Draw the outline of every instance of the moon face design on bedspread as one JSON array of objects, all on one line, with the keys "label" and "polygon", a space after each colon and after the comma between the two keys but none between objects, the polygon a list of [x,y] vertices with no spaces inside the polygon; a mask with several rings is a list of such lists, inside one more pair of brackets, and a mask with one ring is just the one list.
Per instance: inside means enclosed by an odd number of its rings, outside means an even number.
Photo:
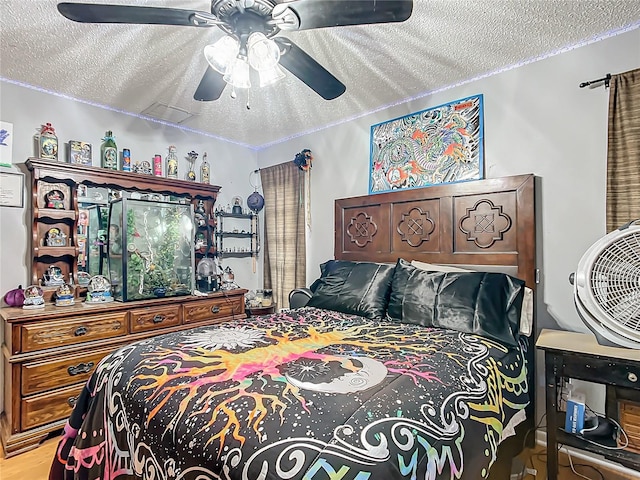
[{"label": "moon face design on bedspread", "polygon": [[246,319],[170,334],[127,346],[104,359],[87,385],[87,421],[74,426],[75,411],[65,432],[69,439],[77,437],[66,464],[67,478],[79,478],[89,469],[92,478],[102,478],[193,479],[336,479],[413,478],[434,479],[485,478],[495,455],[504,424],[528,402],[526,374],[522,353],[474,335],[389,322],[380,322],[309,307],[289,313]]}]

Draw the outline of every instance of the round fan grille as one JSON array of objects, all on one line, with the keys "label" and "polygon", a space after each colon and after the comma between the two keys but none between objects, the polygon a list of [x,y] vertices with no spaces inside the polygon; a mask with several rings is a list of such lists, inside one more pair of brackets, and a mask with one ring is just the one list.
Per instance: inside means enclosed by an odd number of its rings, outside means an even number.
[{"label": "round fan grille", "polygon": [[576,274],[575,292],[577,309],[587,326],[613,343],[632,348],[640,348],[640,225],[634,224],[612,232],[604,237],[586,252],[580,262]]}]

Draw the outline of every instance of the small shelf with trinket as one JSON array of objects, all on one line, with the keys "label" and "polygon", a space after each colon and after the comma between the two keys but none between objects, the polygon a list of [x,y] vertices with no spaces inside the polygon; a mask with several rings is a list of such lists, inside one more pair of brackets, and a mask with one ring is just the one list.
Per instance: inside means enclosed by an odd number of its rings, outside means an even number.
[{"label": "small shelf with trinket", "polygon": [[[217,229],[215,233],[217,244],[217,252],[219,256],[236,257],[242,257],[257,256],[259,249],[259,218],[257,214],[249,212],[243,211],[241,205],[233,205],[235,206],[227,211],[221,209],[216,211],[215,214],[218,218],[217,223]],[[249,239],[249,245],[246,244]]]}]

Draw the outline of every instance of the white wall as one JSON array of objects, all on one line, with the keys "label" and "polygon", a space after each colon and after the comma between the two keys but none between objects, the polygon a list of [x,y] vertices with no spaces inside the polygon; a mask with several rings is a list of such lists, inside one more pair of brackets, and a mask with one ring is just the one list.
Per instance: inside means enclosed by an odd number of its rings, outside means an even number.
[{"label": "white wall", "polygon": [[[253,150],[217,139],[116,112],[110,111],[9,83],[1,82],[0,117],[3,121],[13,123],[13,157],[15,163],[23,163],[29,157],[35,156],[33,135],[39,131],[41,124],[50,122],[56,130],[60,145],[60,158],[64,158],[65,152],[64,144],[71,140],[89,141],[93,146],[93,165],[98,165],[101,140],[108,129],[113,131],[119,150],[129,147],[133,161],[144,159],[151,161],[154,154],[161,154],[164,160],[170,145],[176,145],[180,163],[179,172],[180,178],[189,169],[185,154],[193,149],[200,154],[195,166],[198,170],[204,151],[211,166],[211,183],[221,187],[218,203],[224,205],[231,202],[233,196],[238,195],[245,199],[253,190],[249,182],[249,172],[256,169],[257,155]],[[0,295],[20,284],[24,286],[29,282],[30,259],[29,248],[30,221],[29,214],[29,189],[25,193],[25,209],[0,207],[0,243]],[[261,269],[254,274],[250,259],[228,258],[223,263],[230,265],[236,274],[236,281],[243,287],[254,289],[261,285]],[[3,171],[26,171],[23,165],[12,169],[2,168]]]},{"label": "white wall", "polygon": [[[484,94],[485,176],[489,178],[530,173],[538,176],[536,205],[537,227],[537,263],[542,275],[537,294],[537,315],[539,328],[558,328],[589,332],[575,311],[572,287],[568,280],[586,249],[605,234],[605,209],[608,91],[603,86],[579,89],[580,83],[640,67],[640,28],[629,32],[437,93],[268,148],[258,153],[260,167],[294,159],[294,154],[308,147],[314,154],[311,194],[312,226],[307,249],[307,285],[319,276],[319,264],[333,257],[334,199],[368,194],[370,125],[476,94]],[[591,385],[587,392],[589,405],[598,411],[604,410],[604,389]],[[544,411],[544,364],[538,359],[537,403],[539,415]]]},{"label": "white wall", "polygon": [[437,93],[317,132],[281,143],[258,152],[258,161],[261,167],[292,160],[295,154],[304,148],[312,149],[314,160],[311,181],[312,229],[309,241],[307,279],[309,283],[319,276],[318,265],[333,256],[333,243],[329,241],[333,233],[334,199],[368,194],[368,180],[370,127],[377,123],[475,94],[484,94],[484,124],[485,174],[487,178],[530,173],[540,177],[537,186],[538,263],[543,278],[538,293],[538,319],[541,327],[560,327],[571,330],[588,331],[576,313],[568,277],[575,269],[582,254],[592,243],[605,234],[606,151],[608,90],[603,87],[580,89],[578,83],[640,67],[640,28],[626,33]]}]

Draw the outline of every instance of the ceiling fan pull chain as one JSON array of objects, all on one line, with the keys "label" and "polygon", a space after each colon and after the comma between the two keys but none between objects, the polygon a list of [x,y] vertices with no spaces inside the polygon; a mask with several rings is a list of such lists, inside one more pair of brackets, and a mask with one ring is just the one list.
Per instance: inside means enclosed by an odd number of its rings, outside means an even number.
[{"label": "ceiling fan pull chain", "polygon": [[247,110],[250,110],[250,89],[247,89],[247,101],[246,106]]},{"label": "ceiling fan pull chain", "polygon": [[235,89],[235,86],[232,85],[232,90],[230,96],[233,100],[234,99],[237,97]]}]

